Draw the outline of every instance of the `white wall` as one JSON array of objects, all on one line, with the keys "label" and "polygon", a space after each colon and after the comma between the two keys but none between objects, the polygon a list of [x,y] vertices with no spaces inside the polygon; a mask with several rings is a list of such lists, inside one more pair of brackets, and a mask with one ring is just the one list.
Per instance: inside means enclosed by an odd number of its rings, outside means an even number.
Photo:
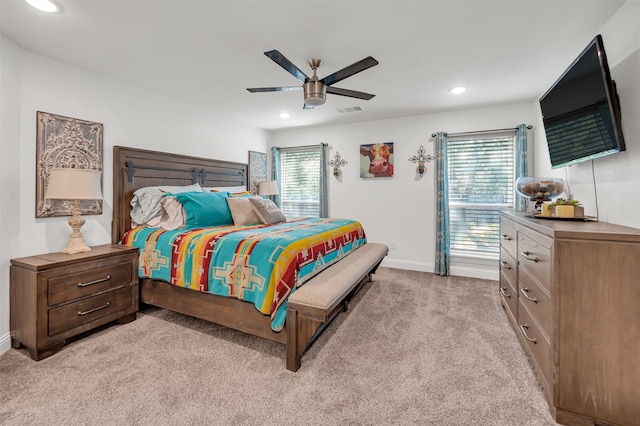
[{"label": "white wall", "polygon": [[[616,81],[622,115],[622,129],[626,144],[626,151],[564,168],[551,170],[544,132],[536,132],[536,163],[535,172],[536,176],[548,176],[567,177],[571,190],[584,207],[587,215],[598,216],[600,221],[640,228],[640,138],[640,25],[640,1],[627,1],[603,28],[601,32],[611,72],[612,79]],[[542,117],[538,114],[537,127],[542,128]],[[567,58],[567,66],[575,58]],[[585,40],[586,47],[589,40]]]},{"label": "white wall", "polygon": [[[330,175],[329,194],[329,216],[357,219],[363,224],[369,240],[395,246],[384,261],[385,266],[407,269],[434,272],[435,184],[433,162],[427,164],[427,172],[421,179],[416,173],[416,165],[407,160],[423,145],[427,153],[434,154],[435,148],[431,134],[441,131],[452,133],[469,131],[514,128],[520,123],[534,124],[537,112],[532,102],[517,104],[423,115],[328,127],[292,129],[274,132],[272,145],[281,147],[325,143],[329,144],[328,157],[333,158],[337,150],[348,163],[342,170],[342,176],[338,180]],[[363,179],[359,177],[359,144],[394,142],[394,176],[390,178]],[[454,258],[451,267],[452,274],[497,279],[497,261],[481,262]]]},{"label": "white wall", "polygon": [[98,216],[85,216],[86,222],[82,229],[88,246],[110,242],[112,213],[112,146],[119,145],[242,162],[247,162],[249,150],[265,152],[269,132],[239,124],[221,114],[211,115],[189,105],[71,66],[22,50],[2,36],[1,86],[2,94],[1,110],[0,173],[0,354],[9,348],[9,262],[11,258],[61,250],[66,244],[70,230],[66,222],[67,217],[35,219],[35,190],[36,110],[103,123],[104,127],[103,214]]}]

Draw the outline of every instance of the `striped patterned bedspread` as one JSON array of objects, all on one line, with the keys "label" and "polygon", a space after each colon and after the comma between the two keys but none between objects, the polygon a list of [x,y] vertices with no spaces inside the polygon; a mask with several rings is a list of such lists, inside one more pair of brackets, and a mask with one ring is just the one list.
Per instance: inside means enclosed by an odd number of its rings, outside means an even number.
[{"label": "striped patterned bedspread", "polygon": [[139,276],[161,280],[183,287],[227,297],[232,297],[253,303],[260,312],[271,317],[271,326],[274,331],[280,331],[283,327],[286,315],[286,299],[296,288],[325,268],[366,243],[366,236],[360,222],[343,219],[311,219],[307,218],[271,225],[226,226],[210,228],[168,231],[156,228],[139,227],[128,231],[122,239],[122,244],[139,248],[140,253]]}]

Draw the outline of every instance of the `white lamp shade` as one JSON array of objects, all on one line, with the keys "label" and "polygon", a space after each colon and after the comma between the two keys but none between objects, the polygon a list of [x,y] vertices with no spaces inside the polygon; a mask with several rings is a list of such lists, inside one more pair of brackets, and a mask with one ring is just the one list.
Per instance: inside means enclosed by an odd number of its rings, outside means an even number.
[{"label": "white lamp shade", "polygon": [[54,168],[50,170],[48,186],[45,194],[45,198],[50,199],[67,199],[71,200],[90,199],[102,199],[101,186],[101,171],[85,169],[71,168]]},{"label": "white lamp shade", "polygon": [[264,182],[259,182],[258,195],[265,196],[270,195],[274,195],[278,194],[277,182],[275,181],[262,181]]}]

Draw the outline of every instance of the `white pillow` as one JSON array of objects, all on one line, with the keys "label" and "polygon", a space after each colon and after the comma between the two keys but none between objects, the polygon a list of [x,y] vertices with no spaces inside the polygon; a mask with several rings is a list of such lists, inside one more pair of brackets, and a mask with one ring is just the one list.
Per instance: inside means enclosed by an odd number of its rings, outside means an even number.
[{"label": "white pillow", "polygon": [[168,230],[182,229],[186,227],[186,216],[183,205],[180,202],[175,196],[166,196],[161,200],[162,212],[159,222],[156,226]]},{"label": "white pillow", "polygon": [[153,186],[140,188],[134,192],[132,199],[130,203],[132,207],[131,216],[132,222],[140,226],[148,226],[148,222],[157,216],[161,216],[162,212],[161,202],[166,193],[197,192],[202,192],[202,187],[197,183],[192,185],[180,186]]}]

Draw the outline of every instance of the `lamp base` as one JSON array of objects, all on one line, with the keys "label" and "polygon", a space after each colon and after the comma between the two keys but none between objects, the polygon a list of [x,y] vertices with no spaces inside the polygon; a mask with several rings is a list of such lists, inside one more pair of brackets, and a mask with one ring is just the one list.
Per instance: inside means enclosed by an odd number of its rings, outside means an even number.
[{"label": "lamp base", "polygon": [[66,247],[62,251],[63,253],[72,254],[91,251],[91,248],[86,245],[84,241],[83,234],[79,231],[86,221],[81,217],[78,200],[75,200],[72,216],[69,218],[68,223],[72,229],[72,233],[69,235],[70,239]]}]

